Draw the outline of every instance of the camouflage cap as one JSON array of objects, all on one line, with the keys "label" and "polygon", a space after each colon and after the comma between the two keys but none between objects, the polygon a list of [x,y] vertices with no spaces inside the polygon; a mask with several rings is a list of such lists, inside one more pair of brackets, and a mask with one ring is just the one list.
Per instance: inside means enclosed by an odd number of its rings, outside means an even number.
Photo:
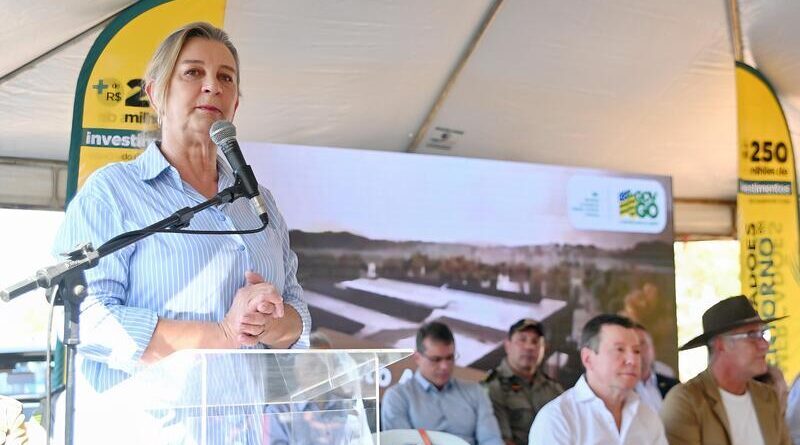
[{"label": "camouflage cap", "polygon": [[529,330],[535,331],[540,337],[544,337],[544,328],[540,322],[529,318],[525,318],[518,321],[511,326],[508,332],[508,337],[511,338],[514,333]]}]

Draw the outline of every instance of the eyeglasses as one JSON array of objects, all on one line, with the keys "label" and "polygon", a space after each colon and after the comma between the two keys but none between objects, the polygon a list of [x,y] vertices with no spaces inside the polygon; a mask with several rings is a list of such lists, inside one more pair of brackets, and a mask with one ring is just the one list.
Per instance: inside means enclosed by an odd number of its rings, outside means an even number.
[{"label": "eyeglasses", "polygon": [[727,334],[723,336],[732,339],[747,339],[756,341],[762,339],[769,342],[771,338],[771,330],[768,328],[757,330],[753,330],[745,332],[732,334]]},{"label": "eyeglasses", "polygon": [[433,363],[438,364],[442,362],[455,362],[459,358],[459,354],[457,353],[446,356],[428,356],[421,352],[418,352],[421,356]]}]

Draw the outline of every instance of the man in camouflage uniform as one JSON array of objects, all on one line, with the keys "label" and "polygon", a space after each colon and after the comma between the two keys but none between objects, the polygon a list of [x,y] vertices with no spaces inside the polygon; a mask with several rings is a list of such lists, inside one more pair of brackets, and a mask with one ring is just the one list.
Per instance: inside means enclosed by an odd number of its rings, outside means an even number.
[{"label": "man in camouflage uniform", "polygon": [[490,372],[484,383],[488,390],[504,441],[509,445],[527,445],[529,430],[538,411],[547,403],[563,392],[562,386],[539,370],[539,364],[544,347],[544,332],[540,323],[531,319],[522,319],[512,325],[509,330],[508,337],[504,342],[506,356],[499,365]]}]

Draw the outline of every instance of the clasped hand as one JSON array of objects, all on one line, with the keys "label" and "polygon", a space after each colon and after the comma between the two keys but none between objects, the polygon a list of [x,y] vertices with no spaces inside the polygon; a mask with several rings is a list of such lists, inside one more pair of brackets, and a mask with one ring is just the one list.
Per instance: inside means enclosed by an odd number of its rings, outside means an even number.
[{"label": "clasped hand", "polygon": [[284,316],[283,298],[272,284],[266,282],[260,274],[248,270],[245,274],[247,285],[238,290],[230,308],[220,324],[228,340],[234,342],[236,347],[243,346],[254,346],[268,332],[274,321]]}]

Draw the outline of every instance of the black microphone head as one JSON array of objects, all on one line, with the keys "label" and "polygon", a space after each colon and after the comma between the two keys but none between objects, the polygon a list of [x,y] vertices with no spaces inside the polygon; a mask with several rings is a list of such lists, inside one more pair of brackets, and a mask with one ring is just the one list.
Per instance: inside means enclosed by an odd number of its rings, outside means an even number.
[{"label": "black microphone head", "polygon": [[213,142],[217,145],[221,145],[225,141],[231,138],[236,138],[236,129],[234,125],[230,122],[226,120],[219,120],[213,123],[209,131],[210,137]]}]

